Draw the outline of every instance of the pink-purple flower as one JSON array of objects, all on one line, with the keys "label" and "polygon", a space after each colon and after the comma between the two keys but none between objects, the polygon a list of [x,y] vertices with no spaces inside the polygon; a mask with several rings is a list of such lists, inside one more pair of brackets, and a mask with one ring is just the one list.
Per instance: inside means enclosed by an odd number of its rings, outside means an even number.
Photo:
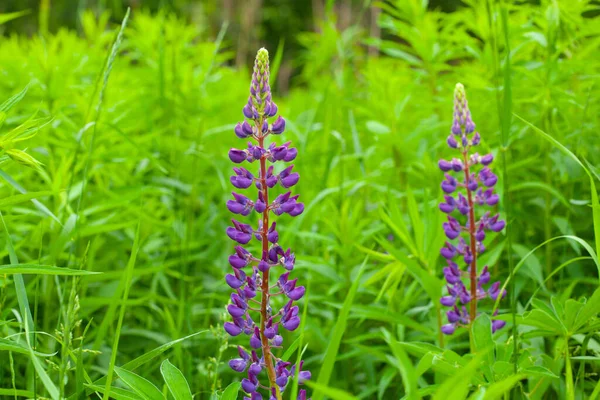
[{"label": "pink-purple flower", "polygon": [[[239,244],[228,259],[233,271],[225,276],[226,283],[234,290],[231,296],[231,302],[226,308],[232,319],[224,324],[224,328],[231,336],[248,335],[250,352],[238,346],[239,357],[228,362],[233,371],[248,374],[240,383],[249,400],[263,399],[261,391],[266,389],[270,400],[280,400],[290,381],[296,374],[296,366],[279,358],[273,353],[273,349],[282,347],[283,341],[279,327],[292,332],[300,326],[299,307],[293,303],[305,295],[305,287],[298,284],[298,279],[290,277],[295,261],[294,253],[290,249],[284,250],[280,245],[277,223],[270,218],[286,214],[295,217],[304,211],[304,205],[298,201],[299,196],[288,191],[274,198],[269,197],[269,189],[278,185],[285,189],[290,189],[298,183],[300,177],[291,164],[277,172],[275,166],[266,163],[290,162],[297,157],[297,149],[290,147],[290,142],[279,145],[275,143],[265,144],[270,136],[283,134],[286,122],[280,115],[270,124],[269,119],[277,114],[278,108],[272,99],[269,83],[269,67],[268,52],[261,48],[256,57],[248,101],[242,110],[245,120],[235,125],[234,132],[238,138],[250,140],[246,149],[230,149],[229,158],[236,164],[258,162],[258,169],[252,172],[242,167],[233,168],[232,185],[238,189],[247,189],[254,185],[258,191],[255,197],[233,192],[232,199],[227,201],[227,208],[233,213],[244,217],[259,216],[256,229],[251,225],[234,220],[226,232],[231,239]],[[299,362],[297,376],[300,384],[310,378],[310,372],[302,370],[303,362]],[[241,246],[251,243],[252,238],[259,242],[260,250],[253,252]],[[301,390],[297,399],[306,400],[306,390]],[[272,282],[270,274],[279,274],[278,279]],[[251,314],[257,315],[256,322],[252,319]]]},{"label": "pink-purple flower", "polygon": [[[458,326],[468,326],[477,315],[477,302],[486,298],[494,300],[506,293],[500,289],[499,280],[485,288],[491,280],[489,269],[485,265],[478,273],[477,266],[478,257],[485,249],[484,242],[487,232],[501,232],[505,226],[505,222],[485,208],[497,205],[499,198],[493,189],[498,179],[489,167],[493,160],[492,153],[481,156],[477,153],[472,153],[472,149],[480,143],[481,138],[479,133],[475,131],[475,124],[472,119],[463,85],[459,83],[455,87],[453,122],[450,135],[447,140],[448,147],[459,150],[460,157],[449,160],[440,160],[437,165],[444,173],[444,179],[441,184],[445,200],[439,204],[440,210],[448,216],[442,227],[447,240],[439,253],[448,261],[443,271],[447,285],[447,294],[440,299],[441,304],[451,308],[447,312],[448,323],[440,328],[444,334],[453,334]],[[501,320],[492,320],[492,328],[494,332],[504,326],[505,322]],[[477,207],[481,207],[484,211],[477,213]],[[459,268],[459,264],[464,265],[464,269]]]}]

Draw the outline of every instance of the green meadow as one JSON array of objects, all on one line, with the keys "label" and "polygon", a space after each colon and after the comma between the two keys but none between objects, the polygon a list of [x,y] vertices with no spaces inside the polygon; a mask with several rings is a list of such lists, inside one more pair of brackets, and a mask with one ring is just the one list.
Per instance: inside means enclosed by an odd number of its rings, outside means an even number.
[{"label": "green meadow", "polygon": [[[2,0],[0,15],[0,399],[230,400],[247,398],[240,383],[248,374],[234,372],[227,363],[238,356],[238,345],[250,351],[247,335],[231,336],[223,329],[232,290],[225,281],[235,244],[225,235],[232,218],[256,226],[257,215],[233,216],[226,206],[232,191],[230,149],[247,147],[234,133],[248,99],[255,53],[264,46],[270,53],[270,91],[287,128],[272,141],[298,148],[293,170],[302,177],[293,189],[306,208],[298,217],[276,216],[280,246],[293,249],[296,260],[292,275],[307,291],[297,303],[301,324],[294,331],[280,330],[284,344],[273,355],[295,365],[301,358],[313,377],[301,385],[293,376],[277,399],[296,399],[303,388],[312,400],[380,399],[561,399],[600,399],[600,202],[600,2],[593,0],[332,1],[248,1]],[[479,301],[477,318],[448,336],[442,332],[449,308],[439,302],[448,292],[442,255],[445,215],[437,206],[444,198],[439,160],[458,156],[445,142],[453,125],[455,84],[464,84],[472,118],[481,137],[478,154],[493,153],[499,203],[488,209],[507,223],[503,231],[488,232],[478,266],[488,266],[492,282],[499,281],[507,295]],[[262,370],[260,395],[269,399],[269,376]],[[273,266],[271,284],[286,270]],[[507,323],[492,334],[492,319]],[[255,187],[243,193],[256,201]],[[271,198],[287,191],[276,185]],[[244,164],[255,173],[257,164]]]}]

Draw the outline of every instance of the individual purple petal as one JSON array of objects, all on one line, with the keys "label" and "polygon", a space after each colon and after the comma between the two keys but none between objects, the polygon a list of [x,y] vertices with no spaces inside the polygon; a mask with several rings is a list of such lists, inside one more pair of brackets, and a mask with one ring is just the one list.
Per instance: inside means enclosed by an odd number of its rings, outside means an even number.
[{"label": "individual purple petal", "polygon": [[229,322],[225,322],[224,324],[224,328],[228,334],[232,336],[236,336],[240,334],[242,332],[242,328],[233,323]]},{"label": "individual purple petal", "polygon": [[250,345],[253,349],[257,349],[261,348],[261,343],[260,332],[258,327],[255,327],[254,332],[250,339]]},{"label": "individual purple petal", "polygon": [[502,320],[492,320],[492,333],[494,333],[498,330],[503,328],[506,324],[506,322]]},{"label": "individual purple petal", "polygon": [[453,324],[446,324],[441,327],[441,331],[446,335],[450,335],[454,333],[455,331],[455,325]]},{"label": "individual purple petal", "polygon": [[237,358],[229,361],[229,365],[233,370],[237,372],[244,372],[247,366],[247,362],[241,358]]},{"label": "individual purple petal", "polygon": [[448,319],[448,322],[453,323],[455,323],[459,321],[460,319],[460,313],[457,307],[455,305],[454,308],[450,310],[448,310],[446,314]]},{"label": "individual purple petal", "polygon": [[230,149],[228,154],[231,161],[235,163],[241,163],[247,159],[248,155],[246,151],[232,148],[233,149]]},{"label": "individual purple petal", "polygon": [[242,380],[241,385],[243,390],[247,393],[254,393],[257,388],[257,384],[258,382],[255,383],[250,381],[250,380],[245,378],[245,379]]},{"label": "individual purple petal", "polygon": [[305,292],[305,287],[301,286],[295,288],[287,293],[286,294],[289,298],[295,301],[296,301],[300,299],[304,296]]},{"label": "individual purple petal", "polygon": [[241,317],[245,314],[245,310],[235,305],[231,304],[230,303],[227,307],[227,309],[229,313],[232,317]]},{"label": "individual purple petal", "polygon": [[279,116],[276,121],[272,124],[271,128],[271,132],[275,134],[281,134],[285,129],[285,120],[280,116]]},{"label": "individual purple petal", "polygon": [[452,166],[451,162],[442,159],[438,161],[438,165],[441,170],[445,172],[450,171],[452,168]]},{"label": "individual purple petal", "polygon": [[295,148],[290,148],[286,153],[286,154],[283,159],[283,161],[287,162],[291,162],[292,161],[296,158],[297,154],[297,149]]},{"label": "individual purple petal", "polygon": [[447,143],[450,148],[457,149],[458,147],[458,143],[456,140],[453,135],[449,135],[447,139]]},{"label": "individual purple petal", "polygon": [[445,296],[440,299],[440,302],[442,305],[450,307],[455,305],[456,301],[455,297],[451,296]]},{"label": "individual purple petal", "polygon": [[272,343],[275,346],[281,346],[283,342],[283,339],[281,335],[277,335],[273,338]]},{"label": "individual purple petal", "polygon": [[485,166],[489,165],[493,160],[494,158],[492,154],[491,153],[481,157],[480,162]]},{"label": "individual purple petal", "polygon": [[299,327],[300,321],[299,317],[295,316],[293,316],[288,320],[283,322],[282,324],[285,329],[289,331],[293,331]]}]

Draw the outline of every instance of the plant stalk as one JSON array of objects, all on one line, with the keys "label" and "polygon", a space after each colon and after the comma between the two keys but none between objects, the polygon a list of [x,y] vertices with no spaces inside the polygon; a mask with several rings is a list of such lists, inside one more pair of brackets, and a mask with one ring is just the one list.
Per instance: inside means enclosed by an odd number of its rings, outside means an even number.
[{"label": "plant stalk", "polygon": [[[276,375],[274,366],[269,342],[268,338],[264,335],[265,326],[269,316],[268,308],[270,307],[269,302],[270,297],[269,290],[269,270],[267,269],[262,275],[261,288],[262,292],[260,314],[261,314],[260,331],[262,351],[269,381],[271,387],[275,387],[277,399],[281,400],[281,394],[279,388],[276,384]],[[262,254],[268,254],[268,240],[267,236],[269,227],[269,209],[267,206],[262,214],[262,228],[261,232],[262,242]],[[267,172],[266,163],[266,157],[264,154],[260,160],[260,177],[261,189],[265,204],[269,205],[268,190],[266,179]],[[258,134],[258,143],[259,147],[264,148],[264,135]],[[258,131],[260,134],[263,122],[263,118],[257,126]]]},{"label": "plant stalk", "polygon": [[468,187],[469,177],[470,176],[467,152],[466,149],[463,153],[466,190],[469,209],[469,227],[470,249],[472,256],[472,261],[470,265],[470,293],[471,297],[470,306],[470,323],[472,324],[476,317],[477,313],[477,253],[476,249],[475,226],[474,207],[472,193]]}]

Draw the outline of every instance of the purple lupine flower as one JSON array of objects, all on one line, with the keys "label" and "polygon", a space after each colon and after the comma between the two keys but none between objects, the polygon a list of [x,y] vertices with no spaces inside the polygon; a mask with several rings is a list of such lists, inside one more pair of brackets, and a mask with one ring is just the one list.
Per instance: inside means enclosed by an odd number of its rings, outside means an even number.
[{"label": "purple lupine flower", "polygon": [[[505,296],[506,292],[501,292],[499,281],[491,284],[486,291],[483,286],[489,284],[491,277],[488,267],[484,266],[478,275],[477,262],[478,257],[485,249],[483,242],[488,231],[499,232],[505,227],[505,221],[499,220],[499,214],[491,216],[490,211],[485,211],[476,219],[476,206],[496,206],[500,197],[493,191],[498,179],[489,167],[493,160],[493,154],[481,156],[477,153],[471,153],[471,149],[480,143],[480,133],[475,131],[475,125],[471,117],[463,84],[457,83],[454,93],[454,107],[453,122],[447,142],[449,147],[460,151],[462,157],[449,160],[439,160],[438,165],[445,175],[441,185],[444,195],[444,201],[438,205],[440,210],[447,215],[447,222],[443,222],[443,230],[448,240],[441,249],[441,255],[447,260],[448,266],[443,269],[444,276],[447,283],[447,294],[440,299],[441,304],[451,308],[447,313],[448,324],[442,326],[441,331],[448,335],[453,334],[458,326],[467,326],[477,317],[477,302],[487,297],[495,301],[499,296]],[[492,332],[500,329],[506,324],[503,320],[492,320]],[[466,265],[463,271],[459,266],[460,260]]]},{"label": "purple lupine flower", "polygon": [[[227,202],[227,207],[232,213],[244,216],[254,215],[253,210],[261,215],[256,228],[233,219],[233,226],[227,227],[226,234],[239,245],[228,259],[233,271],[224,278],[234,291],[227,309],[233,320],[224,324],[224,329],[233,337],[243,333],[249,337],[250,353],[242,347],[238,347],[239,357],[229,362],[230,367],[237,372],[248,372],[240,384],[247,395],[244,399],[256,400],[263,398],[260,390],[268,388],[269,399],[280,400],[289,382],[295,376],[296,366],[275,356],[271,349],[282,347],[283,339],[279,332],[280,326],[289,331],[295,330],[300,325],[299,308],[292,303],[302,298],[306,289],[297,283],[297,278],[290,280],[290,274],[294,267],[295,257],[290,249],[284,250],[279,244],[279,235],[276,222],[270,220],[271,214],[278,216],[285,214],[296,216],[304,212],[304,205],[298,201],[298,196],[289,191],[269,200],[269,189],[279,185],[285,189],[291,189],[299,180],[299,174],[293,171],[293,164],[276,172],[275,166],[266,163],[289,162],[297,157],[297,149],[290,147],[290,142],[279,145],[275,143],[265,144],[271,134],[279,135],[285,131],[285,121],[280,115],[270,125],[268,118],[276,116],[278,108],[272,99],[269,83],[269,63],[267,50],[261,48],[256,57],[248,101],[241,111],[246,119],[235,126],[234,133],[238,138],[250,140],[246,149],[231,149],[228,156],[235,164],[259,162],[259,166],[255,173],[241,167],[235,167],[231,182],[237,189],[248,189],[254,184],[258,191],[255,199],[233,191],[233,198]],[[253,254],[242,246],[247,244],[254,238],[259,242],[261,249]],[[310,371],[302,371],[302,361],[298,367],[298,380],[300,385],[311,377]],[[269,278],[271,273],[280,275],[276,283],[272,285]],[[251,313],[259,313],[259,324],[252,321]],[[301,390],[298,399],[306,400],[306,390]],[[277,300],[282,308],[273,310]],[[266,376],[260,376],[264,369]]]}]

